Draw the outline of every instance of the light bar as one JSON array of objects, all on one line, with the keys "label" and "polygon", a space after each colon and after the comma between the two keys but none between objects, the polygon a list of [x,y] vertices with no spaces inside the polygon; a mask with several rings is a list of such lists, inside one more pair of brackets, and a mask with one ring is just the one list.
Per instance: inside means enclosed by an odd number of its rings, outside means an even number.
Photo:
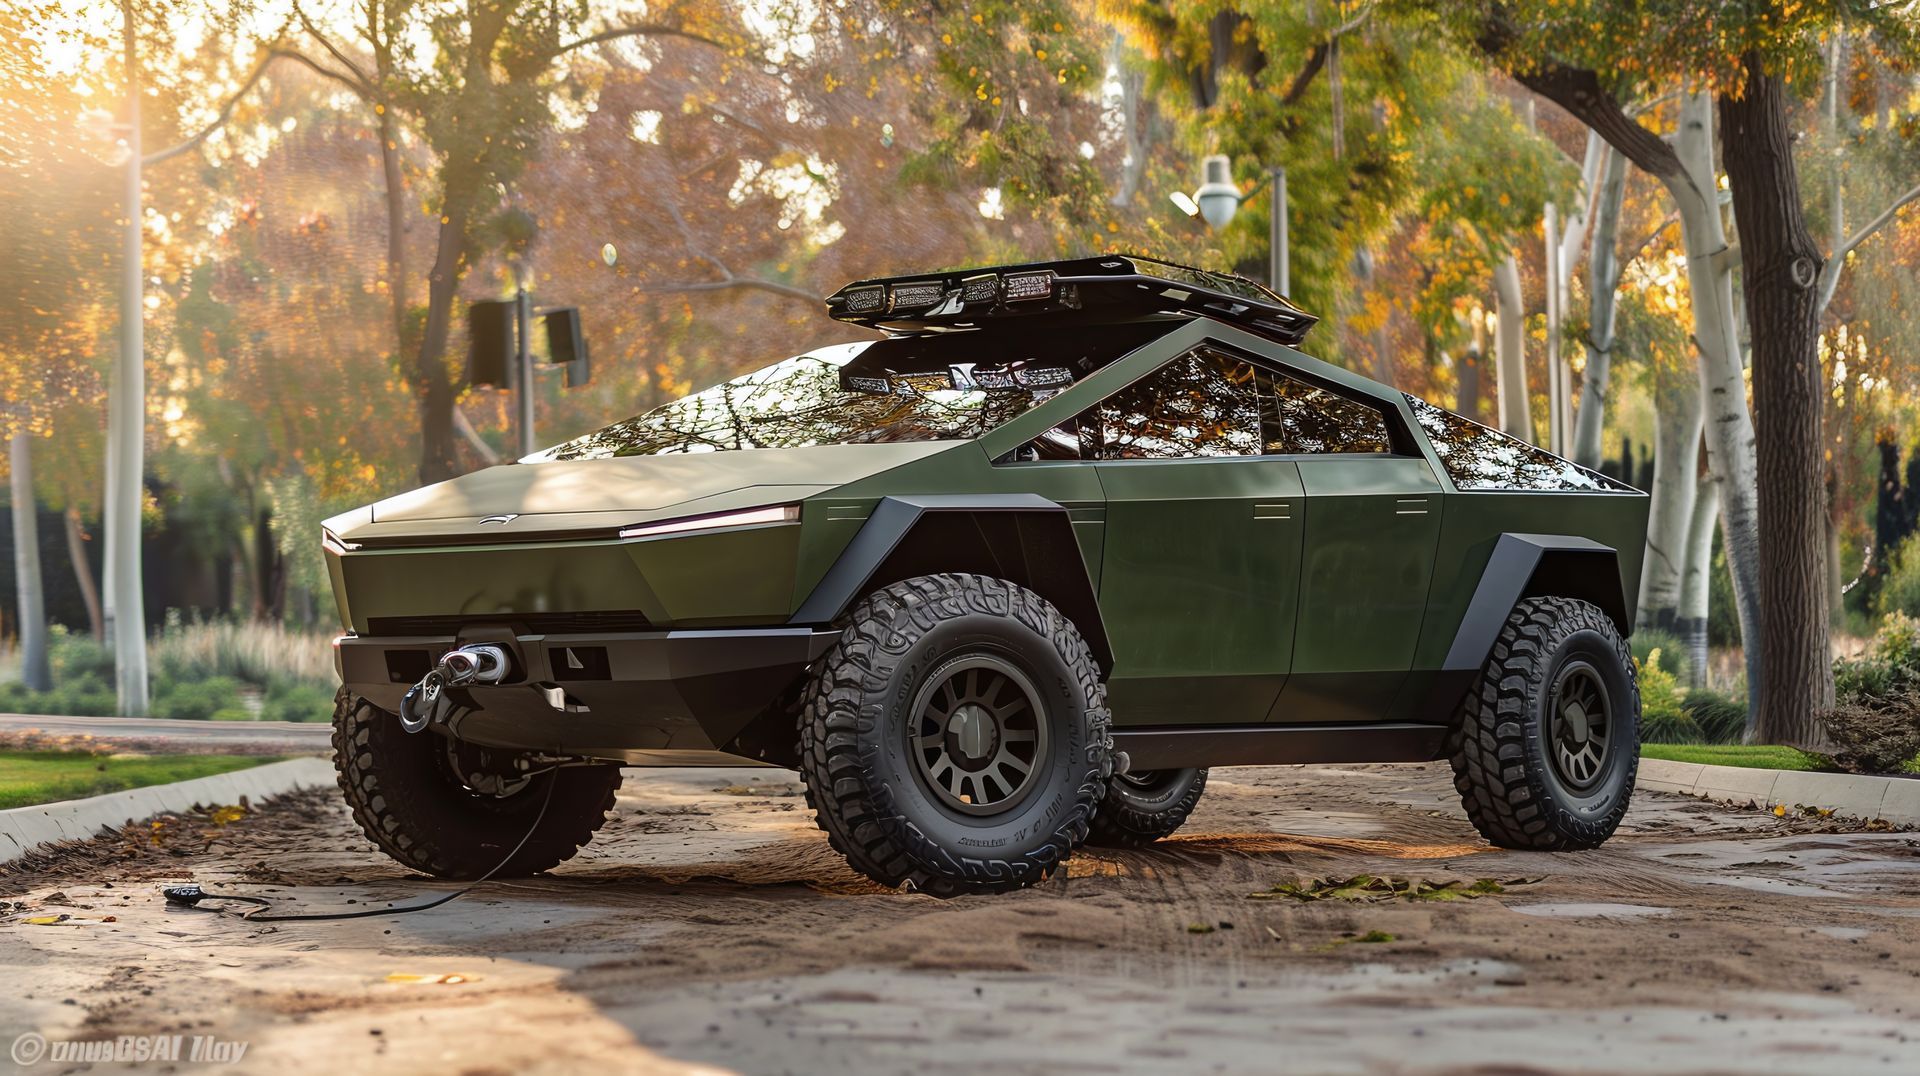
[{"label": "light bar", "polygon": [[1058,261],[916,273],[896,278],[870,278],[852,282],[826,298],[828,316],[897,336],[985,329],[1014,318],[1030,324],[1110,324],[1170,316],[1202,317],[1233,324],[1287,344],[1297,344],[1317,320],[1269,288],[1242,277],[1178,265],[1136,255],[1110,254]]},{"label": "light bar", "polygon": [[845,296],[846,310],[850,313],[878,313],[885,304],[885,288],[879,285],[850,289]]},{"label": "light bar", "polygon": [[929,307],[939,303],[944,295],[944,287],[938,280],[897,284],[892,285],[889,290],[888,311]]},{"label": "light bar", "polygon": [[1031,273],[1008,274],[1002,278],[1005,298],[1008,302],[1041,299],[1049,297],[1053,293],[1054,275],[1050,270]]},{"label": "light bar", "polygon": [[732,512],[690,517],[656,524],[642,524],[621,529],[617,535],[623,539],[650,537],[672,534],[760,525],[797,522],[800,517],[800,505],[791,504]]},{"label": "light bar", "polygon": [[337,555],[360,550],[361,543],[346,542],[330,531],[323,528],[323,550]]}]

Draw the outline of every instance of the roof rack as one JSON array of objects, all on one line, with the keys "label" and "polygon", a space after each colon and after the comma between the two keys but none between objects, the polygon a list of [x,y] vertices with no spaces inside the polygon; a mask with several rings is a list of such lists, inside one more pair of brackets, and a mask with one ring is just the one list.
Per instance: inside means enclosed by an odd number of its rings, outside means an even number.
[{"label": "roof rack", "polygon": [[826,299],[829,317],[902,336],[976,329],[1009,319],[1072,324],[1095,324],[1171,315],[1204,316],[1228,322],[1290,345],[1298,343],[1318,319],[1264,286],[1241,276],[1211,272],[1143,256],[1112,254],[1088,258],[969,269],[862,280],[844,286]]}]

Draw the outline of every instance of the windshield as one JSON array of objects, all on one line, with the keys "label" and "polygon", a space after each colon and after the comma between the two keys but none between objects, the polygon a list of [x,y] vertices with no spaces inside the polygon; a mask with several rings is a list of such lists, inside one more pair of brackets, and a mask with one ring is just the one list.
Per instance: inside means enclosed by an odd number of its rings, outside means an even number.
[{"label": "windshield", "polygon": [[985,391],[963,373],[964,388],[957,387],[954,371],[852,379],[858,388],[842,387],[842,367],[869,345],[853,344],[823,349],[791,358],[527,457],[524,462],[823,445],[971,439],[1025,412],[1055,390],[1008,385]]}]

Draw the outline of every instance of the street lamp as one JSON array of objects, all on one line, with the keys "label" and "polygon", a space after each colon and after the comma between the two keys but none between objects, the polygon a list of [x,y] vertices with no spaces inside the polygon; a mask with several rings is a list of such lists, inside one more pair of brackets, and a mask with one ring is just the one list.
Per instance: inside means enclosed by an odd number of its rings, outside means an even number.
[{"label": "street lamp", "polygon": [[1205,157],[1202,162],[1203,182],[1192,195],[1177,190],[1169,196],[1176,206],[1188,216],[1200,216],[1211,230],[1218,231],[1230,224],[1240,205],[1271,182],[1274,192],[1274,209],[1270,216],[1270,283],[1274,290],[1283,295],[1287,294],[1290,283],[1288,209],[1285,167],[1274,166],[1260,182],[1243,194],[1232,181],[1230,158],[1218,154]]}]

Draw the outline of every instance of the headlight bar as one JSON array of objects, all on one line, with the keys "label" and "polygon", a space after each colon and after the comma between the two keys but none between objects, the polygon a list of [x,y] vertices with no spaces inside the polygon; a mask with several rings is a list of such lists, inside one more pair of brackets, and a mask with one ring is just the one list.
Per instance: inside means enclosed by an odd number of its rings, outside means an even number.
[{"label": "headlight bar", "polygon": [[800,505],[789,504],[738,511],[687,517],[658,523],[633,525],[620,530],[617,535],[623,539],[653,537],[665,535],[763,525],[798,522],[800,515]]}]

